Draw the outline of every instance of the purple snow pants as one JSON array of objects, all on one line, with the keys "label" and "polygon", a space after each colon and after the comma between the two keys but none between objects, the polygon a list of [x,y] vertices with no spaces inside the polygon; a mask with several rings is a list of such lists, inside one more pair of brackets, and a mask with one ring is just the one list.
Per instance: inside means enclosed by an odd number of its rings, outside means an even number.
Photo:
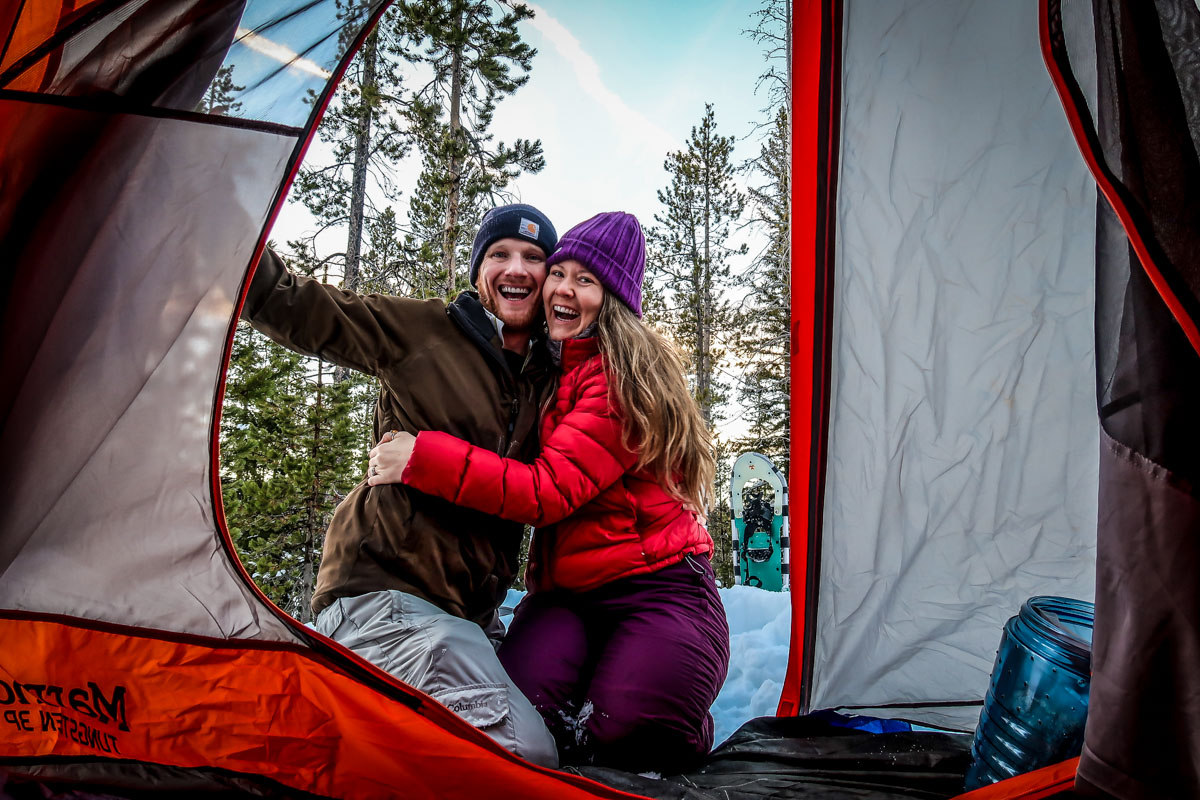
[{"label": "purple snow pants", "polygon": [[509,676],[540,712],[559,746],[561,764],[593,764],[635,771],[653,770],[665,774],[683,771],[707,755],[713,744],[713,723],[709,711],[725,679],[729,660],[728,626],[709,559],[699,555],[651,574],[622,579],[588,592],[548,591],[528,595],[518,606],[498,655]]}]

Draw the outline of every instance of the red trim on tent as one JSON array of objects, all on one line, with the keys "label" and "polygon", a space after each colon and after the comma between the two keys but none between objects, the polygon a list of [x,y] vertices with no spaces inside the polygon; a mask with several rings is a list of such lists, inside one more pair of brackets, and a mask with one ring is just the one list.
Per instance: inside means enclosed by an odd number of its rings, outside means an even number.
[{"label": "red trim on tent", "polygon": [[16,33],[16,27],[14,23],[21,14],[25,0],[18,0],[7,4],[0,4],[0,31],[7,31],[0,46],[0,70],[9,62],[7,54]]},{"label": "red trim on tent", "polygon": [[1074,784],[1075,774],[1079,761],[1078,757],[1066,761],[974,790],[955,797],[951,800],[1040,800],[1071,789]]},{"label": "red trim on tent", "polygon": [[9,33],[0,58],[0,87],[36,91],[45,88],[45,84],[52,79],[59,66],[62,54],[59,46],[86,24],[90,18],[108,13],[126,2],[122,0],[61,0],[58,4],[37,2],[15,4],[11,16],[6,16],[0,11],[0,22]]},{"label": "red trim on tent", "polygon": [[842,0],[810,0],[794,5],[792,41],[791,266],[791,399],[789,528],[793,532],[790,564],[792,615],[791,649],[777,716],[789,716],[807,712],[811,687],[813,620],[815,614],[824,485],[831,338],[833,242],[840,110]]},{"label": "red trim on tent", "polygon": [[0,725],[0,753],[24,764],[68,758],[142,762],[203,769],[216,765],[236,773],[259,775],[288,787],[328,797],[349,798],[393,797],[399,789],[406,797],[491,796],[534,798],[637,798],[583,778],[534,766],[508,753],[440,704],[426,703],[417,711],[300,651],[241,647],[241,643],[171,641],[61,622],[22,618],[0,618],[0,641],[23,643],[7,652],[0,668],[0,702],[6,709],[6,724]]},{"label": "red trim on tent", "polygon": [[1051,40],[1049,0],[1040,0],[1039,28],[1041,47],[1046,65],[1051,76],[1080,151],[1095,181],[1119,219],[1145,271],[1196,352],[1200,356],[1200,329],[1183,306],[1154,260],[1147,245],[1117,187],[1116,183],[1098,158],[1094,132],[1078,110],[1080,102],[1056,60]]},{"label": "red trim on tent", "polygon": [[[224,394],[234,339],[244,302],[258,262],[265,248],[267,240],[301,164],[339,83],[352,60],[391,3],[387,0],[381,3],[343,56],[339,65],[325,87],[324,94],[306,124],[304,135],[294,150],[288,172],[279,187],[266,221],[252,254],[227,332],[220,376],[215,390],[210,437],[210,485],[215,524],[226,553],[246,586],[285,624],[309,638],[313,638],[310,630],[275,605],[252,579],[238,555],[225,519],[220,466],[220,428]],[[390,682],[399,687],[405,686],[389,674]]]}]

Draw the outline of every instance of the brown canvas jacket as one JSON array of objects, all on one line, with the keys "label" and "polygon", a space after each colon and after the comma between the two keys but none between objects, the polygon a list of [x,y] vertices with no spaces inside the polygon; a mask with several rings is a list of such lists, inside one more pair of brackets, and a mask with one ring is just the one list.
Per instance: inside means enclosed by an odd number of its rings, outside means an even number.
[{"label": "brown canvas jacket", "polygon": [[[386,431],[443,431],[508,457],[529,461],[536,456],[538,403],[549,372],[545,348],[534,343],[518,375],[514,374],[505,357],[495,328],[474,293],[464,293],[448,306],[440,300],[417,300],[387,295],[359,295],[288,272],[277,255],[267,249],[259,263],[241,313],[255,328],[285,347],[378,377],[382,384],[375,411],[374,442]],[[317,613],[336,599],[390,588],[412,593],[457,616],[487,625],[517,570],[523,527],[440,500],[402,485],[367,486],[364,479],[337,508],[328,529],[311,608]]]}]

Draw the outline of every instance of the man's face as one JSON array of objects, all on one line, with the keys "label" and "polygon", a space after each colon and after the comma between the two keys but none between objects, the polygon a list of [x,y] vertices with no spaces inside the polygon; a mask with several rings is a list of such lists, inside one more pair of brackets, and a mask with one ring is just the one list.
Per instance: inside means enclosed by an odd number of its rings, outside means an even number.
[{"label": "man's face", "polygon": [[504,238],[492,243],[484,253],[476,283],[482,304],[504,323],[506,330],[519,331],[530,331],[538,320],[541,309],[541,290],[546,277],[545,254],[535,242],[516,238]]}]

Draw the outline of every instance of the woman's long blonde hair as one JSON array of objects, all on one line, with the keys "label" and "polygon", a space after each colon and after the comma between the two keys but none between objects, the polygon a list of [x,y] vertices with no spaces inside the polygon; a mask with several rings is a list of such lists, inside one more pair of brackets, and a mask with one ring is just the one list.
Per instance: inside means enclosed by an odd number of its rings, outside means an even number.
[{"label": "woman's long blonde hair", "polygon": [[685,382],[683,364],[674,347],[655,330],[641,321],[623,302],[607,291],[598,316],[599,347],[605,358],[611,396],[618,401],[624,415],[623,438],[625,445],[638,448],[637,469],[648,469],[668,492],[700,511],[707,509],[715,473],[715,460],[710,433]]}]

